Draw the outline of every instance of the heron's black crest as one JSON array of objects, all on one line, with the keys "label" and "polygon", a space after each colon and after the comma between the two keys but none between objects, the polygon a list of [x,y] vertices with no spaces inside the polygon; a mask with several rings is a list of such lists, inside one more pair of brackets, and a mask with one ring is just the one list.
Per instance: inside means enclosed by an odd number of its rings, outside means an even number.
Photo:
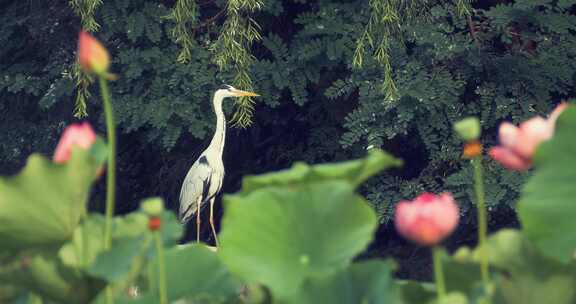
[{"label": "heron's black crest", "polygon": [[229,90],[233,89],[233,87],[229,85],[225,84],[222,85],[218,88],[220,89]]}]

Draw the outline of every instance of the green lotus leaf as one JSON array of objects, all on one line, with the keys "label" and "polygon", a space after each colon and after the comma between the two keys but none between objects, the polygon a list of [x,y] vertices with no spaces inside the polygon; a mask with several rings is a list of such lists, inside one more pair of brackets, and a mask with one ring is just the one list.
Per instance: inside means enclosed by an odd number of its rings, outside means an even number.
[{"label": "green lotus leaf", "polygon": [[314,182],[328,180],[348,180],[355,186],[357,186],[370,177],[387,168],[397,167],[402,165],[402,161],[380,150],[375,149],[369,151],[368,155],[364,158],[345,162],[315,165],[309,165],[299,162],[295,163],[292,168],[286,170],[254,176],[248,176],[243,179],[242,192],[245,194],[260,188],[270,186],[291,185],[293,186],[310,182]]},{"label": "green lotus leaf", "polygon": [[525,185],[522,191],[518,206],[518,212],[522,225],[525,234],[545,255],[567,262],[573,258],[576,248],[576,220],[576,157],[576,141],[574,137],[576,133],[576,106],[570,106],[558,119],[554,137],[549,141],[541,144],[537,151],[534,161],[535,171],[533,175]]},{"label": "green lotus leaf", "polygon": [[16,250],[35,247],[50,246],[61,244],[72,237],[82,215],[86,213],[86,205],[91,185],[95,179],[97,167],[96,162],[89,151],[74,149],[71,159],[67,163],[62,165],[54,163],[40,155],[34,154],[29,157],[26,165],[22,171],[13,177],[0,177],[0,232],[0,250]]},{"label": "green lotus leaf", "polygon": [[277,298],[286,298],[297,292],[305,278],[311,275],[325,274],[344,269],[356,255],[366,248],[376,227],[376,217],[373,210],[364,199],[354,193],[354,186],[347,181],[328,180],[312,183],[304,184],[299,187],[284,186],[262,188],[244,195],[225,196],[225,213],[222,224],[220,253],[223,260],[233,273],[238,275],[247,282],[262,283],[268,286]]}]

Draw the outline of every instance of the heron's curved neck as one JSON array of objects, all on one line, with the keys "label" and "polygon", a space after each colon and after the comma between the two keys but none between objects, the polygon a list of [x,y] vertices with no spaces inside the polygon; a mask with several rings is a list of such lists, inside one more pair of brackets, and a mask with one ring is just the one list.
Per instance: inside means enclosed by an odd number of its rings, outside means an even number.
[{"label": "heron's curved neck", "polygon": [[224,143],[225,141],[226,123],[224,114],[222,108],[223,97],[216,93],[213,98],[213,104],[214,110],[216,117],[216,127],[214,135],[212,139],[208,148],[213,150],[217,152],[220,157],[223,152]]}]

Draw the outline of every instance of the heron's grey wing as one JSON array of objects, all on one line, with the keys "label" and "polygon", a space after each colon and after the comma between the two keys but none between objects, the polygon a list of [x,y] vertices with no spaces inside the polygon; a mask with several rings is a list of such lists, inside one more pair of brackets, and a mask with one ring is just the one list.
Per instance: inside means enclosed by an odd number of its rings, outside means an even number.
[{"label": "heron's grey wing", "polygon": [[206,157],[202,155],[192,166],[189,170],[183,182],[180,194],[179,220],[184,224],[188,222],[198,211],[197,206],[199,200],[203,202],[206,200],[209,192],[212,173],[212,169],[206,160]]}]

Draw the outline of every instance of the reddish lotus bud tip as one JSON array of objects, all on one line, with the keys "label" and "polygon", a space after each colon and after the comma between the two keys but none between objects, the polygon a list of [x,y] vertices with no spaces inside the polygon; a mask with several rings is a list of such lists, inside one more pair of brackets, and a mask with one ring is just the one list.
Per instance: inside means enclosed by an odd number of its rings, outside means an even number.
[{"label": "reddish lotus bud tip", "polygon": [[414,201],[417,201],[423,203],[429,203],[434,202],[437,198],[437,196],[435,194],[427,192],[425,192],[416,197]]},{"label": "reddish lotus bud tip", "polygon": [[85,71],[95,73],[99,75],[107,75],[108,69],[110,64],[110,60],[108,52],[100,42],[91,35],[84,31],[80,31],[78,43],[78,59],[79,63]]},{"label": "reddish lotus bud tip", "polygon": [[67,127],[64,131],[57,146],[52,160],[56,163],[65,163],[70,159],[72,150],[74,146],[76,146],[82,149],[87,150],[93,145],[96,140],[96,134],[92,128],[88,123],[85,122],[81,124],[73,124]]},{"label": "reddish lotus bud tip", "polygon": [[473,141],[466,143],[464,146],[463,154],[463,158],[470,159],[474,158],[481,155],[482,151],[482,145],[477,141]]},{"label": "reddish lotus bud tip", "polygon": [[428,246],[432,246],[439,243],[453,232],[457,225],[459,220],[459,210],[451,194],[445,193],[438,195],[430,193],[424,193],[412,201],[402,201],[398,203],[395,214],[395,225],[398,232],[406,238],[420,245]]},{"label": "reddish lotus bud tip", "polygon": [[152,216],[151,218],[150,216],[148,223],[148,227],[150,231],[156,231],[160,229],[161,225],[161,220],[160,218],[156,216]]}]

